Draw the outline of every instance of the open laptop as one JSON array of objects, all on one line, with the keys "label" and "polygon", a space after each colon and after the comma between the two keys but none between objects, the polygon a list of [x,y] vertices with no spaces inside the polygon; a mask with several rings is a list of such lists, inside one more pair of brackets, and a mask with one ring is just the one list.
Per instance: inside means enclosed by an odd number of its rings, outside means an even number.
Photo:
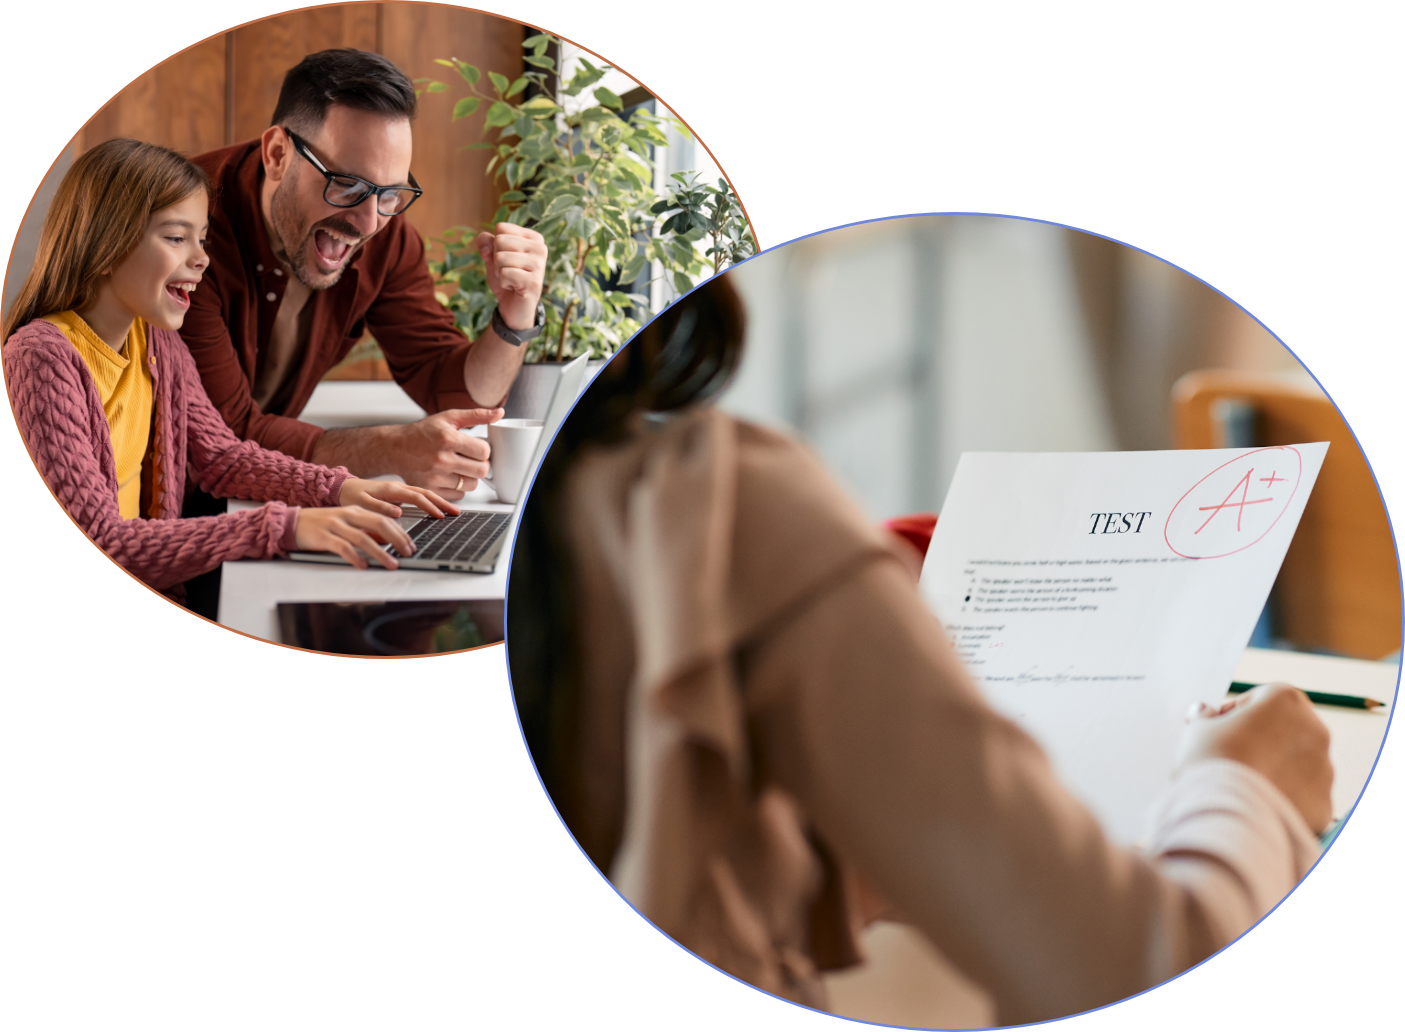
[{"label": "open laptop", "polygon": [[[384,547],[398,558],[400,568],[483,573],[493,573],[504,545],[513,538],[511,532],[521,514],[520,500],[509,512],[477,508],[470,504],[461,506],[462,514],[438,519],[424,515],[407,530],[416,547],[414,555],[403,558],[388,545]],[[581,355],[562,368],[544,419],[541,437],[524,476],[524,485],[530,483],[552,440],[578,396],[586,373],[588,356]],[[298,561],[347,564],[341,556],[328,552],[294,551],[288,557]],[[412,505],[401,508],[407,517],[413,518],[418,512]]]}]

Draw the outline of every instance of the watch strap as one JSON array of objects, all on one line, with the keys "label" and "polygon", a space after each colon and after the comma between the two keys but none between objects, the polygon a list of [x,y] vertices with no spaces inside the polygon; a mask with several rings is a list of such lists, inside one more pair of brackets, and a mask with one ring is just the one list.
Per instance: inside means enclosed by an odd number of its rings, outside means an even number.
[{"label": "watch strap", "polygon": [[543,302],[539,302],[536,311],[535,323],[532,327],[522,330],[515,330],[507,326],[502,317],[499,309],[495,308],[492,316],[491,327],[497,336],[504,341],[514,346],[518,346],[539,336],[545,328],[545,306]]}]

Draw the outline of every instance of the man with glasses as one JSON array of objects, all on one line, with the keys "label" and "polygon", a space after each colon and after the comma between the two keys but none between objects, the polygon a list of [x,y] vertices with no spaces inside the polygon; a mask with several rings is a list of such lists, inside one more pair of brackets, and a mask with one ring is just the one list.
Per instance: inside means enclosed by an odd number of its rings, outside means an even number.
[{"label": "man with glasses", "polygon": [[[392,474],[456,500],[488,472],[488,442],[459,430],[496,419],[522,361],[522,343],[542,331],[540,298],[547,249],[536,231],[504,223],[477,239],[498,304],[492,327],[470,343],[435,297],[422,238],[402,215],[422,193],[410,170],[416,97],[413,85],[397,67],[380,55],[343,48],[310,55],[286,74],[270,127],[257,139],[195,157],[217,188],[207,246],[211,264],[192,300],[182,333],[214,404],[237,435],[308,461],[349,468],[360,477]],[[296,419],[322,377],[368,332],[377,340],[399,385],[432,416],[412,424],[323,431]],[[187,515],[202,512],[200,499],[192,499]]]}]

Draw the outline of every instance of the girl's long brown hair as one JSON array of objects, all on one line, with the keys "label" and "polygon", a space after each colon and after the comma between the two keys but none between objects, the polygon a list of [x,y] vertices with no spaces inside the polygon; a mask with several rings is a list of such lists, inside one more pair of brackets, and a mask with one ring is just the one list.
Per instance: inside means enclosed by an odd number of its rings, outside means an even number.
[{"label": "girl's long brown hair", "polygon": [[34,264],[3,323],[0,340],[7,340],[14,331],[34,319],[57,312],[80,308],[94,300],[98,277],[114,268],[140,243],[151,215],[201,189],[212,192],[209,177],[188,159],[167,148],[128,139],[112,139],[97,145],[80,156],[66,173],[46,214]]}]

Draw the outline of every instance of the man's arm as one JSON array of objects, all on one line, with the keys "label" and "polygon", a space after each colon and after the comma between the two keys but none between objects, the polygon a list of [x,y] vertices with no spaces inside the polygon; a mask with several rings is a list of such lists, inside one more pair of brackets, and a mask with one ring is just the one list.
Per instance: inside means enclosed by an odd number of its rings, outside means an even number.
[{"label": "man's arm", "polygon": [[[361,477],[391,473],[456,500],[489,471],[487,441],[461,433],[462,428],[494,421],[502,416],[502,404],[520,367],[524,348],[507,343],[490,329],[473,342],[466,341],[447,310],[434,297],[421,237],[407,226],[397,259],[366,319],[398,383],[418,404],[436,414],[414,424],[326,431],[318,440],[311,460],[328,465],[344,465]],[[546,257],[545,243],[537,232],[505,223],[476,240],[504,321],[512,329],[528,329],[534,324]]]},{"label": "man's arm", "polygon": [[[535,324],[537,307],[541,297],[547,251],[543,238],[536,231],[505,222],[496,224],[495,233],[481,232],[475,241],[486,268],[488,284],[498,301],[498,311],[507,327],[513,330],[528,330]],[[522,363],[525,347],[504,342],[490,326],[477,340],[465,359],[463,375],[466,387],[471,395],[488,404],[503,404]]]},{"label": "man's arm", "polygon": [[[462,369],[463,380],[470,397],[499,407],[504,404],[522,364],[525,347],[512,345],[500,339],[491,326],[481,334],[465,357]],[[529,329],[533,321],[530,317],[525,328],[508,324],[513,329]]]},{"label": "man's arm", "polygon": [[485,439],[464,434],[461,429],[502,419],[503,409],[450,409],[410,424],[330,430],[323,433],[316,443],[311,461],[328,466],[343,465],[362,478],[394,473],[413,486],[429,488],[449,500],[457,500],[476,486],[477,480],[488,475],[489,446]]},{"label": "man's arm", "polygon": [[[470,343],[455,323],[452,313],[436,300],[422,237],[407,223],[394,227],[393,252],[376,296],[365,315],[367,326],[382,349],[394,378],[412,399],[429,412],[497,406],[505,399],[521,363],[522,349],[501,341],[491,329]],[[489,287],[498,298],[500,312],[509,327],[524,330],[534,323],[547,251],[539,233],[501,223],[496,233],[481,233],[476,243],[485,262]]]}]

